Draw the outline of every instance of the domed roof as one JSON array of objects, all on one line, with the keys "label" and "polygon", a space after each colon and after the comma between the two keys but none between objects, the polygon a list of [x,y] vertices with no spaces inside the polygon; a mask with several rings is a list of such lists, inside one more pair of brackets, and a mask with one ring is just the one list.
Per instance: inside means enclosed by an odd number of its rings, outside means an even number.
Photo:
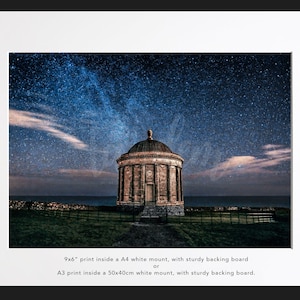
[{"label": "domed roof", "polygon": [[164,144],[163,143],[156,140],[150,140],[146,139],[148,140],[141,141],[132,146],[128,152],[128,153],[139,152],[153,152],[151,151],[160,152],[165,152],[172,153],[172,152],[169,147]]},{"label": "domed roof", "polygon": [[156,140],[153,140],[152,135],[152,131],[150,130],[148,130],[148,139],[141,141],[132,146],[128,152],[128,153],[143,152],[163,152],[172,153],[171,149],[168,146],[161,142]]}]

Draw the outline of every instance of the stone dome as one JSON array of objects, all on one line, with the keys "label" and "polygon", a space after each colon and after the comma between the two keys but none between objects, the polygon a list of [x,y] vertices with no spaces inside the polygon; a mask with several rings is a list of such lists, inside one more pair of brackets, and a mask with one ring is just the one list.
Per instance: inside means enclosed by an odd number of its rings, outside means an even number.
[{"label": "stone dome", "polygon": [[172,153],[172,152],[168,146],[163,143],[156,140],[149,139],[138,142],[133,146],[132,146],[128,152],[128,153],[143,152],[163,152]]},{"label": "stone dome", "polygon": [[161,152],[172,153],[172,152],[168,146],[161,142],[156,140],[153,140],[152,135],[152,131],[150,128],[147,132],[148,136],[149,137],[145,140],[139,142],[132,146],[128,152],[128,153],[145,152]]}]

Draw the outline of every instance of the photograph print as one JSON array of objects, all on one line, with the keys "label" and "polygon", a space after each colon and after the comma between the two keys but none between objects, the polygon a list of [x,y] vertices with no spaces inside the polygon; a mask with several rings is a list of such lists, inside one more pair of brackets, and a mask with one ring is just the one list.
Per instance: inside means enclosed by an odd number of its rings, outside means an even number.
[{"label": "photograph print", "polygon": [[9,57],[9,248],[288,248],[292,247],[291,200],[291,91],[292,53],[52,53],[10,52]]}]

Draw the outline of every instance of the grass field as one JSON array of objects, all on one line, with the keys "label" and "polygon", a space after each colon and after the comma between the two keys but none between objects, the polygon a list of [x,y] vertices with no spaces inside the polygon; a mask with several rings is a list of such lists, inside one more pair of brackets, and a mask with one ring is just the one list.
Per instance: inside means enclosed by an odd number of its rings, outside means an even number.
[{"label": "grass field", "polygon": [[267,222],[255,221],[252,216],[249,223],[249,217],[228,214],[220,212],[213,215],[194,212],[188,213],[183,217],[169,217],[167,223],[161,224],[139,224],[138,217],[131,214],[121,214],[116,212],[82,211],[56,211],[48,212],[32,210],[11,210],[9,221],[9,247],[14,248],[71,248],[132,247],[202,247],[219,248],[232,247],[236,248],[251,247],[282,247],[286,248],[291,246],[290,211],[286,209],[280,209],[276,211],[275,222]]}]

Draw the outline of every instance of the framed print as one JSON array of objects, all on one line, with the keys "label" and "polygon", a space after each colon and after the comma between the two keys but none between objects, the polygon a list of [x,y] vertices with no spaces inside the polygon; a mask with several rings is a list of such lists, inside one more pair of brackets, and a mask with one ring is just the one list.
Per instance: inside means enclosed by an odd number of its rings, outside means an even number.
[{"label": "framed print", "polygon": [[[297,187],[293,183],[297,169],[293,164],[297,159],[295,122],[299,54],[293,32],[299,16],[293,12],[1,12],[1,22],[9,24],[1,35],[9,43],[1,45],[2,95],[3,140],[7,142],[3,150],[3,199],[1,203],[2,227],[6,229],[1,235],[1,255],[4,267],[1,276],[1,285],[50,285],[125,286],[160,285],[209,286],[298,285],[299,272],[296,266],[299,253],[297,234]],[[288,271],[289,276],[277,276]]]}]

